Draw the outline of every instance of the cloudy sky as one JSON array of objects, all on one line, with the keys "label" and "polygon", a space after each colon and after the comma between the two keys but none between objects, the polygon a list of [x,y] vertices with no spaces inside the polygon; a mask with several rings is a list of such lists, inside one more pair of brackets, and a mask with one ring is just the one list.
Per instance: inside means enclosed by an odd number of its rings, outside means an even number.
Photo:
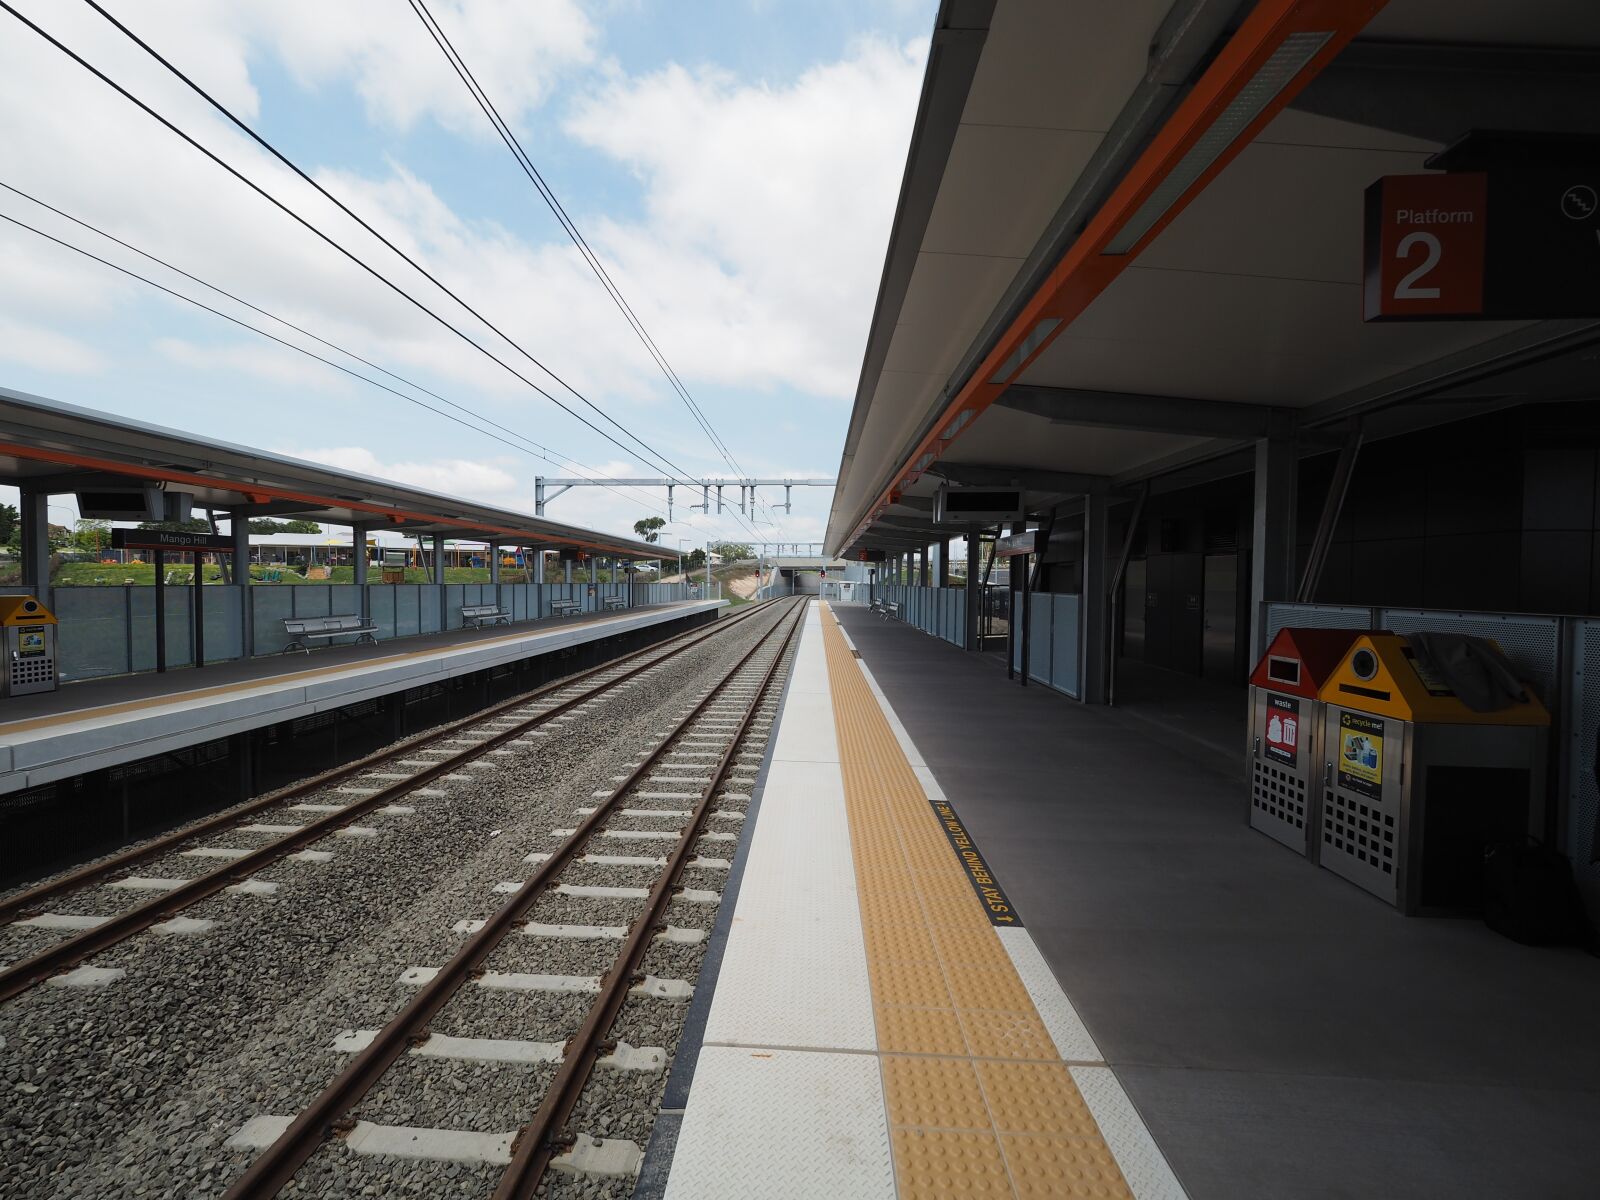
[{"label": "cloudy sky", "polygon": [[[0,220],[0,386],[532,512],[536,474],[661,475],[628,439],[232,127],[80,0],[10,0],[29,18],[524,375],[631,447],[607,441],[375,280],[7,14],[0,16],[0,212],[375,377],[437,409],[449,406],[345,358],[34,204],[25,192],[512,431],[495,439],[344,374]],[[905,158],[936,0],[428,0],[428,6],[740,465],[756,476],[834,476]],[[583,396],[692,477],[730,473],[404,0],[101,0],[106,8]],[[615,531],[665,509],[665,495],[588,488],[551,503],[551,517]],[[756,527],[765,541],[820,541],[832,491],[799,489],[792,514]],[[687,514],[684,489],[664,540],[753,535],[736,520]]]}]

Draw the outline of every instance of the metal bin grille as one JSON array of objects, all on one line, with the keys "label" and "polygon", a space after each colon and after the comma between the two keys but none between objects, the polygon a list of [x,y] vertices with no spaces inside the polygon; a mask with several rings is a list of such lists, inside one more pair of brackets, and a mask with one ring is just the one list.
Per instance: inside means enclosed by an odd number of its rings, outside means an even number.
[{"label": "metal bin grille", "polygon": [[1347,795],[1330,786],[1326,789],[1322,818],[1322,864],[1375,893],[1393,899],[1397,894],[1396,863],[1399,815],[1397,807],[1362,797]]},{"label": "metal bin grille", "polygon": [[[1306,820],[1307,788],[1305,778],[1256,758],[1252,763],[1253,771],[1252,790],[1253,824],[1265,832],[1270,832],[1293,845],[1303,845]],[[1273,827],[1274,823],[1282,827],[1281,832]]]}]

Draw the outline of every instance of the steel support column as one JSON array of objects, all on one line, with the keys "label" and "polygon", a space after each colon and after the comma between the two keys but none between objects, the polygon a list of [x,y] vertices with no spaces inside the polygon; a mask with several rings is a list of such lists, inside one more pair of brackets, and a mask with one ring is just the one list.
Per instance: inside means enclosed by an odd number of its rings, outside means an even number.
[{"label": "steel support column", "polygon": [[930,578],[929,547],[923,545],[918,552],[919,576],[919,585],[923,587],[930,587]]},{"label": "steel support column", "polygon": [[1296,502],[1298,459],[1293,418],[1288,414],[1277,414],[1270,435],[1255,442],[1254,505],[1252,530],[1250,663],[1255,663],[1266,650],[1266,603],[1291,599],[1295,593]]},{"label": "steel support column", "polygon": [[22,491],[20,495],[19,515],[20,523],[21,582],[46,608],[50,607],[50,589],[48,515],[49,493]]},{"label": "steel support column", "polygon": [[965,648],[970,651],[978,649],[979,611],[981,602],[982,588],[980,577],[980,558],[981,544],[978,532],[975,528],[966,538],[966,556],[967,566],[965,594]]},{"label": "steel support column", "polygon": [[237,592],[241,616],[241,650],[243,659],[249,660],[254,655],[254,616],[251,590],[249,519],[241,514],[229,513],[230,534],[233,545],[232,562],[234,582]]},{"label": "steel support column", "polygon": [[1102,490],[1089,493],[1085,498],[1083,514],[1082,589],[1080,604],[1082,639],[1080,645],[1080,699],[1086,704],[1106,704],[1110,653],[1109,641],[1110,623],[1108,618],[1110,583],[1107,568],[1107,538],[1110,503],[1108,494]]},{"label": "steel support column", "polygon": [[949,586],[949,567],[950,537],[944,537],[937,543],[938,553],[938,560],[936,580],[936,586],[944,588]]},{"label": "steel support column", "polygon": [[443,632],[447,627],[447,617],[445,607],[445,564],[444,559],[445,539],[443,534],[435,534],[432,538],[432,553],[434,576],[438,607],[438,631]]}]

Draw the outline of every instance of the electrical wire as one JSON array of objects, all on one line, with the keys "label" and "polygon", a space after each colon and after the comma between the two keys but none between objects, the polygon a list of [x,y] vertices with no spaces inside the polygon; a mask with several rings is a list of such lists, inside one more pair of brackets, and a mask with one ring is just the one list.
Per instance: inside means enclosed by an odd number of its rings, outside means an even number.
[{"label": "electrical wire", "polygon": [[[577,412],[353,253],[199,142],[138,97],[13,7],[7,0],[0,0],[2,9],[184,141],[398,295],[577,420],[631,456],[637,452]],[[85,0],[88,5],[230,121],[434,284],[530,361],[648,451],[649,447],[562,380],[410,257],[268,143],[188,77],[93,0]]]},{"label": "electrical wire", "polygon": [[[169,60],[110,13],[96,0],[84,0],[94,11],[182,82],[220,114],[426,278],[505,342],[574,397],[632,441],[644,452],[688,481],[688,473],[616,419],[557,374],[414,259],[336,197]],[[571,415],[578,416],[540,387],[540,392]],[[636,451],[623,446],[631,455]]]},{"label": "electrical wire", "polygon": [[[651,356],[726,464],[741,478],[748,476],[674,370],[559,200],[446,33],[423,0],[407,0],[410,6],[520,166]],[[764,502],[757,499],[752,488],[752,511],[759,502],[776,524],[776,513]]]},{"label": "electrical wire", "polygon": [[[291,342],[238,317],[211,306],[195,298],[183,294],[133,270],[104,258],[6,213],[0,212],[0,219],[36,235],[46,240],[156,289],[170,296],[230,322],[289,349],[293,350],[406,401],[443,417],[475,432],[491,438],[510,448],[543,460],[557,466],[574,465],[584,470],[590,470],[580,463],[569,459],[565,462],[550,457],[538,450],[514,443],[505,438],[472,424],[463,418],[422,401],[348,367]],[[298,328],[247,302],[241,300],[237,301],[259,312],[292,328]],[[361,361],[367,361],[320,338],[316,338],[320,342]],[[607,486],[606,490],[613,492],[632,503],[639,503],[636,499]],[[12,191],[18,190],[0,182],[0,186]],[[212,288],[220,293],[228,295],[220,289]],[[657,512],[664,511],[652,504]],[[207,287],[213,286],[196,279]],[[144,253],[130,246],[137,253]],[[123,245],[119,239],[111,238]],[[178,274],[187,274],[179,270]],[[385,370],[384,374],[393,374]],[[313,338],[317,335],[307,334]],[[68,220],[76,220],[68,216]]]},{"label": "electrical wire", "polygon": [[615,481],[610,477],[565,454],[543,445],[479,412],[437,393],[313,332],[130,243],[1,179],[0,188],[170,271],[374,370],[526,443],[538,452],[538,456],[557,466],[570,466],[582,472],[591,472],[595,478]]}]

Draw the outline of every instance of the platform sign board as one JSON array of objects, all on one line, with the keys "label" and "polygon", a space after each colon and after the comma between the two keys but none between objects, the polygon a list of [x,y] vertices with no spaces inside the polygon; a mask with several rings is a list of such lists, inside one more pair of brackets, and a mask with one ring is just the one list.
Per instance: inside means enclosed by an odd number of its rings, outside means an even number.
[{"label": "platform sign board", "polygon": [[1039,549],[1039,530],[1030,530],[1013,534],[997,539],[994,544],[994,552],[997,557],[1011,557],[1030,554]]},{"label": "platform sign board", "polygon": [[234,549],[232,536],[199,532],[147,529],[116,528],[112,530],[112,547],[116,549],[142,549],[184,552],[232,553]]},{"label": "platform sign board", "polygon": [[857,560],[863,562],[882,562],[886,561],[887,555],[886,551],[879,549],[862,549],[857,551]]},{"label": "platform sign board", "polygon": [[1522,163],[1484,171],[1384,177],[1367,188],[1364,248],[1364,319],[1368,321],[1425,320],[1510,320],[1600,317],[1600,166],[1529,166]]}]

